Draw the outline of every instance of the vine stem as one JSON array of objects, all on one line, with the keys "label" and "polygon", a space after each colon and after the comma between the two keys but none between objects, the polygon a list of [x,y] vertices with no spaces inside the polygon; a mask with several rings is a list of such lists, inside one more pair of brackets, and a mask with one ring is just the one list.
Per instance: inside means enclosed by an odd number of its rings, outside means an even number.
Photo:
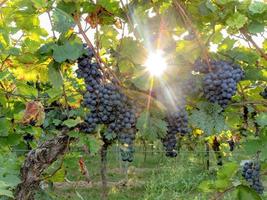
[{"label": "vine stem", "polygon": [[265,54],[265,53],[256,43],[252,38],[245,30],[246,29],[240,29],[240,31],[245,38],[252,44],[261,56],[262,57],[266,60],[267,60],[267,54]]},{"label": "vine stem", "polygon": [[128,1],[126,2],[127,6],[127,8],[125,5],[123,1],[124,0],[120,0],[121,6],[122,4],[122,9],[124,10],[128,21],[130,26],[131,26],[135,37],[137,38],[141,38],[141,36],[138,31],[136,31],[134,27],[134,23],[132,21],[131,17],[128,13]]},{"label": "vine stem", "polygon": [[226,189],[222,192],[218,193],[218,195],[213,198],[209,199],[212,200],[218,200],[222,199],[224,194],[233,190],[234,188],[235,190],[235,186],[232,186]]},{"label": "vine stem", "polygon": [[103,191],[102,192],[101,198],[102,200],[106,200],[108,199],[107,196],[108,195],[107,192],[107,154],[108,144],[104,143],[101,148],[100,152],[101,156],[101,168],[100,172],[101,171],[102,187]]},{"label": "vine stem", "polygon": [[50,11],[47,11],[48,16],[50,23],[53,36],[54,39],[56,39],[55,31],[54,30],[52,21],[50,13]]},{"label": "vine stem", "polygon": [[121,85],[121,83],[119,79],[117,77],[107,65],[101,58],[97,53],[93,45],[90,40],[87,36],[82,27],[80,20],[80,17],[77,13],[74,17],[74,20],[78,27],[79,31],[87,44],[92,50],[97,61],[99,65],[103,64],[110,74],[115,78],[117,82]]},{"label": "vine stem", "polygon": [[178,0],[174,0],[173,3],[174,7],[175,7],[182,17],[184,22],[184,24],[188,24],[190,28],[196,36],[197,42],[199,46],[203,51],[204,59],[207,65],[208,65],[209,71],[211,71],[211,66],[209,60],[209,55],[208,51],[205,46],[202,42],[201,37],[200,39],[200,34],[195,27],[192,21],[188,15],[185,9]]}]

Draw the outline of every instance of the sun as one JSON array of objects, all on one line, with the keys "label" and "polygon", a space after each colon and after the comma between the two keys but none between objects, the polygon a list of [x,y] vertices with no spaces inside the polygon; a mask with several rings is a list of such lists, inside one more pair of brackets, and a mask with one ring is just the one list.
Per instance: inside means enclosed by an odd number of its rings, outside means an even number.
[{"label": "sun", "polygon": [[151,75],[159,77],[160,76],[161,76],[166,69],[167,68],[167,64],[163,56],[163,52],[160,50],[155,51],[157,52],[153,52],[149,53],[148,57],[145,63],[145,66],[150,73]]}]

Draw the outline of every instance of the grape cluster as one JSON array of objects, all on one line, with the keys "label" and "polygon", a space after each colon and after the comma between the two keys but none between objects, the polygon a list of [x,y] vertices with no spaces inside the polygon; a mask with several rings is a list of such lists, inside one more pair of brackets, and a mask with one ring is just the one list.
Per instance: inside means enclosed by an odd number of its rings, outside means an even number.
[{"label": "grape cluster", "polygon": [[235,147],[235,143],[233,139],[229,139],[231,140],[227,140],[229,146],[229,150],[232,151],[234,151]]},{"label": "grape cluster", "polygon": [[261,181],[260,180],[260,164],[255,162],[250,161],[245,163],[244,162],[243,168],[242,175],[248,182],[251,188],[253,188],[257,193],[262,194],[264,189],[264,188]]},{"label": "grape cluster", "polygon": [[106,125],[108,133],[115,133],[119,142],[121,142],[123,146],[122,151],[126,150],[127,154],[123,153],[122,157],[124,161],[132,161],[133,146],[133,142],[135,138],[136,128],[135,130],[136,118],[135,113],[130,104],[126,96],[121,92],[120,87],[116,85],[113,81],[108,80],[105,76],[102,67],[98,63],[93,61],[93,51],[89,48],[87,53],[85,55],[78,59],[78,68],[76,72],[78,78],[83,78],[85,82],[86,86],[86,92],[84,95],[84,104],[91,112],[86,116],[85,121],[87,124],[84,130],[85,132],[90,133],[96,129],[97,125],[102,124]]},{"label": "grape cluster", "polygon": [[260,95],[265,99],[267,99],[267,86],[261,93],[260,91]]},{"label": "grape cluster", "polygon": [[168,125],[167,126],[167,133],[165,137],[165,138],[162,139],[163,145],[165,148],[166,152],[166,156],[171,157],[175,157],[177,156],[176,147],[177,143],[177,139],[176,134],[179,133],[183,136],[189,132],[188,123],[188,116],[186,111],[184,107],[180,107],[180,105],[176,110],[176,111],[169,112],[169,113],[166,119]]},{"label": "grape cluster", "polygon": [[224,61],[210,61],[210,71],[207,64],[200,60],[197,60],[195,63],[194,70],[205,74],[204,80],[203,81],[204,95],[209,101],[213,103],[217,103],[223,107],[224,109],[230,101],[232,97],[236,92],[237,88],[237,84],[244,76],[244,74],[240,66],[232,64],[232,63]]},{"label": "grape cluster", "polygon": [[198,76],[190,74],[187,78],[180,83],[179,87],[181,90],[183,95],[189,95],[198,94],[201,90],[201,84],[199,84],[199,81]]}]

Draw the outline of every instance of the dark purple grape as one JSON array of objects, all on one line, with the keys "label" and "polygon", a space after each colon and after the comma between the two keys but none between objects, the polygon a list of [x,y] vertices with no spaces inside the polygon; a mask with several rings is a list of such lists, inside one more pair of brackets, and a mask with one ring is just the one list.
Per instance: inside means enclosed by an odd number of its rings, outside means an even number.
[{"label": "dark purple grape", "polygon": [[171,157],[176,157],[177,155],[176,149],[177,143],[177,139],[176,134],[179,133],[183,136],[189,132],[188,123],[188,118],[186,110],[185,111],[184,107],[178,106],[176,110],[172,111],[169,111],[169,112],[166,118],[167,124],[167,132],[166,136],[162,139],[162,142],[166,152],[166,156]]},{"label": "dark purple grape", "polygon": [[226,61],[216,61],[210,60],[210,70],[206,63],[198,58],[194,65],[194,70],[201,73],[205,74],[203,81],[203,85],[204,97],[213,103],[217,103],[225,108],[231,100],[232,96],[236,93],[237,87],[237,83],[244,78],[244,74],[240,66],[234,64]]},{"label": "dark purple grape", "polygon": [[[84,100],[83,104],[90,110],[90,112],[85,119],[86,127],[84,124],[82,130],[87,133],[93,133],[98,125],[103,124],[107,126],[108,132],[112,132],[116,134],[118,138],[122,145],[128,147],[121,150],[127,152],[121,156],[124,158],[122,159],[130,162],[132,161],[133,147],[133,142],[135,138],[136,131],[135,127],[136,121],[135,111],[131,108],[132,106],[129,102],[128,98],[121,92],[120,88],[111,81],[107,80],[103,75],[103,69],[98,63],[93,60],[94,54],[93,50],[88,48],[85,55],[78,59],[78,68],[76,71],[78,78],[83,78],[86,85],[86,89],[87,91],[84,95]],[[121,139],[120,135],[125,135],[124,139]]]},{"label": "dark purple grape", "polygon": [[246,180],[249,184],[249,186],[257,192],[257,193],[262,194],[264,189],[264,188],[261,181],[260,180],[260,164],[258,162],[254,162],[250,161],[244,163],[242,171],[242,175]]}]

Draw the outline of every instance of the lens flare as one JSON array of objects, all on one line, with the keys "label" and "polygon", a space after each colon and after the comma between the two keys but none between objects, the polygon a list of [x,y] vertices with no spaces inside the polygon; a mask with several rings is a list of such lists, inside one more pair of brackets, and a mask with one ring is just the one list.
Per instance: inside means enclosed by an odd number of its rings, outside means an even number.
[{"label": "lens flare", "polygon": [[163,56],[163,52],[159,50],[155,52],[151,52],[148,56],[146,63],[145,61],[145,66],[150,73],[150,74],[154,76],[158,76],[162,75],[165,70],[166,70],[167,66],[166,62]]}]

